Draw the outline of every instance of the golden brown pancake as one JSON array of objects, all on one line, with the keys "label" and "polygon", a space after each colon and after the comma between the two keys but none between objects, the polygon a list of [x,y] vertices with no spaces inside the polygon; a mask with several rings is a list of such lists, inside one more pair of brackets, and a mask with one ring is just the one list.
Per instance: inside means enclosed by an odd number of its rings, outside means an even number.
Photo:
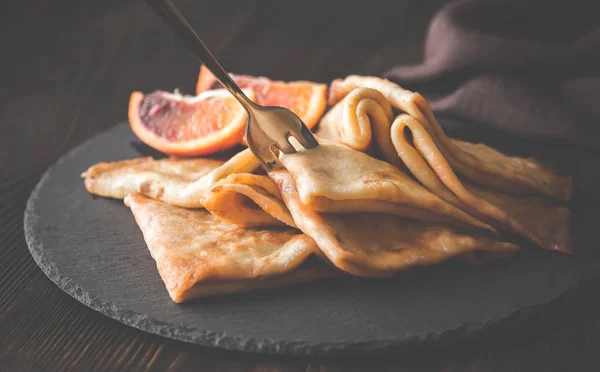
[{"label": "golden brown pancake", "polygon": [[125,204],[131,209],[142,232],[146,243],[169,294],[174,302],[183,302],[193,298],[214,294],[232,293],[264,288],[278,287],[302,281],[313,280],[334,275],[335,270],[325,265],[312,266],[303,268],[302,264],[312,255],[320,255],[320,251],[314,241],[296,229],[290,228],[255,229],[239,227],[219,220],[203,209],[186,209],[150,199],[139,194],[131,194],[125,197]]},{"label": "golden brown pancake", "polygon": [[226,162],[209,159],[169,159],[155,160],[149,157],[94,165],[82,174],[88,192],[102,196],[117,198],[123,198],[130,193],[136,193],[177,206],[192,208],[205,208],[222,220],[242,226],[272,226],[285,225],[294,226],[293,220],[284,205],[276,187],[268,177],[245,173],[255,171],[260,165],[250,150],[245,149]]},{"label": "golden brown pancake", "polygon": [[341,213],[380,212],[430,222],[442,223],[474,229],[483,229],[494,231],[491,227],[444,201],[417,182],[389,163],[377,159],[343,145],[322,143],[318,148],[281,156],[281,161],[292,177],[301,201],[308,208],[318,212]]},{"label": "golden brown pancake", "polygon": [[197,159],[183,159],[173,158],[158,160],[148,157],[105,163],[100,163],[92,166],[82,174],[86,188],[90,193],[101,196],[122,199],[128,194],[136,192],[155,199],[164,201],[170,204],[194,208],[201,207],[200,199],[197,190],[193,190],[194,183],[217,168],[223,165],[224,161],[203,158]]},{"label": "golden brown pancake", "polygon": [[393,114],[391,105],[383,95],[376,90],[368,88],[356,88],[330,110],[321,120],[315,134],[321,140],[345,144],[355,150],[371,154],[382,158],[397,166],[401,164],[390,137],[390,130]]},{"label": "golden brown pancake", "polygon": [[[409,114],[400,114],[391,125],[384,124],[385,117],[378,120],[361,118],[366,113],[348,109],[341,116],[325,118],[327,127],[354,128],[357,122],[365,123],[382,128],[388,128],[390,140],[394,149],[396,162],[391,159],[388,151],[381,151],[384,157],[393,163],[399,162],[427,189],[442,199],[474,217],[502,231],[522,236],[543,248],[567,252],[571,251],[569,228],[569,212],[567,207],[559,202],[543,198],[545,194],[532,195],[531,190],[522,195],[509,194],[478,186],[486,182],[473,182],[467,177],[458,177],[449,161],[442,152],[432,134],[432,125],[426,126]],[[503,169],[505,176],[515,177],[516,183],[520,174],[514,169],[530,169],[535,176],[537,170],[542,169],[543,176],[552,173],[529,159],[505,156],[484,145],[476,145],[458,141],[453,142],[462,145],[467,157],[477,156],[480,161],[498,162],[503,164],[493,166],[494,169]],[[352,139],[352,134],[359,137],[368,130],[358,132],[347,129],[338,129],[345,136],[337,135],[333,129],[328,129],[325,134],[329,140],[337,140],[352,146],[360,140]],[[354,107],[350,103],[360,100],[365,93],[365,88],[356,88],[335,106],[347,108]],[[400,97],[413,97],[397,86],[388,88]],[[557,184],[568,184],[568,180],[553,176]],[[379,139],[372,139],[373,145],[380,146],[386,142]],[[472,177],[487,177],[473,170]],[[380,78],[368,82],[375,85],[381,82]],[[330,115],[336,114],[336,109],[332,109]],[[373,94],[369,93],[367,99]]]},{"label": "golden brown pancake", "polygon": [[488,233],[480,232],[472,232],[462,233],[443,225],[402,218],[389,214],[369,213],[335,214],[318,212],[303,203],[297,189],[292,175],[286,171],[275,171],[270,174],[280,188],[283,197],[298,227],[307,235],[314,239],[319,248],[336,267],[353,275],[369,277],[387,277],[409,267],[432,265],[473,251],[486,251],[515,252],[519,248],[515,244],[499,241]]},{"label": "golden brown pancake", "polygon": [[428,103],[420,94],[406,90],[396,84],[384,79],[374,77],[351,75],[344,79],[338,79],[331,83],[329,104],[337,103],[357,87],[376,89],[386,98],[393,107],[409,115],[421,124],[429,135],[443,157],[457,174],[474,183],[496,190],[509,193],[541,195],[561,201],[569,201],[572,191],[572,180],[568,178],[562,178],[543,166],[535,160],[507,156],[488,147],[480,144],[476,145],[450,139],[446,136],[434,116]]},{"label": "golden brown pancake", "polygon": [[203,206],[216,217],[223,221],[242,226],[269,226],[284,225],[295,227],[294,221],[282,200],[278,189],[272,180],[267,176],[244,173],[234,173],[217,182],[203,198]]},{"label": "golden brown pancake", "polygon": [[367,277],[386,277],[408,268],[435,264],[454,259],[476,264],[512,257],[519,249],[518,245],[507,241],[519,235],[544,248],[570,251],[569,210],[563,203],[571,198],[571,179],[560,177],[534,160],[507,156],[484,145],[447,139],[423,97],[380,78],[350,76],[332,83],[330,101],[334,106],[321,120],[317,133],[321,146],[281,156],[280,161],[286,169],[259,175],[260,164],[248,148],[225,162],[208,159],[162,159],[144,158],[97,164],[82,174],[88,192],[102,196],[124,198],[134,215],[161,276],[173,301],[180,302],[202,296],[274,287],[346,273]]}]

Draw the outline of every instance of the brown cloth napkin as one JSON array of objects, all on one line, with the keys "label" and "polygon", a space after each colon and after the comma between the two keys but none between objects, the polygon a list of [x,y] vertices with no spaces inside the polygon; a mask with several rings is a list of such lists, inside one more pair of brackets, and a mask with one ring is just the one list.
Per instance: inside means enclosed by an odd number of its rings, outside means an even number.
[{"label": "brown cloth napkin", "polygon": [[428,98],[435,112],[497,127],[518,134],[570,142],[600,148],[600,15],[593,10],[596,1],[567,0],[563,1],[505,0],[452,1],[437,13],[430,24],[425,47],[424,63],[413,66],[396,66],[383,75],[408,89],[420,91]]}]

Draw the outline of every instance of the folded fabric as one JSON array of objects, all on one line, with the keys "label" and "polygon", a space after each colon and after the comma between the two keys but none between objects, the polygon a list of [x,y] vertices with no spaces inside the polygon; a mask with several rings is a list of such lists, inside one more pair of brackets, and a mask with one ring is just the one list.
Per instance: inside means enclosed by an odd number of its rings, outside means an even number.
[{"label": "folded fabric", "polygon": [[425,57],[421,64],[413,66],[396,66],[387,71],[384,76],[410,89],[420,91],[427,96],[435,113],[448,114],[482,125],[490,125],[513,133],[581,144],[596,147],[600,146],[600,107],[596,104],[600,98],[600,26],[592,2],[553,2],[534,0],[479,1],[462,0],[451,2],[440,10],[430,24],[425,45]]}]

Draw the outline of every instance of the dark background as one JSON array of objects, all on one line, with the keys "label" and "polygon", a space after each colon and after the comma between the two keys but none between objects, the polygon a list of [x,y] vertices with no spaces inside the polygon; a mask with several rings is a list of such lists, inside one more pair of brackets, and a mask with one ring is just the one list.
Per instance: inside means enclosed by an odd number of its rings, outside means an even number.
[{"label": "dark background", "polygon": [[[594,303],[598,279],[551,306],[547,312],[514,329],[498,330],[479,341],[425,353],[368,358],[325,359],[289,358],[229,352],[179,343],[132,329],[98,314],[61,292],[37,267],[27,249],[23,234],[22,218],[26,200],[44,170],[71,147],[125,119],[129,95],[133,90],[180,89],[185,93],[193,93],[200,64],[150,11],[143,1],[57,1],[28,0],[2,5],[0,31],[0,222],[0,370],[179,370],[328,371],[381,369],[407,371],[504,371],[508,370],[585,371],[600,363],[600,307]],[[307,79],[324,82],[353,73],[378,75],[393,65],[420,62],[428,23],[443,1],[404,0],[386,3],[368,2],[352,5],[344,2],[308,1],[291,3],[279,1],[245,2],[181,0],[175,2],[229,71],[287,80]]]}]

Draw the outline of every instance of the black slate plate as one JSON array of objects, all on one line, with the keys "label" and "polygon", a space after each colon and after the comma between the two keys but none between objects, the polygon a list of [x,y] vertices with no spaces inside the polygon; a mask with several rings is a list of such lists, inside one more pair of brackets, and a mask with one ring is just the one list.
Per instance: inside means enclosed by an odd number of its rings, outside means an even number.
[{"label": "black slate plate", "polygon": [[[127,325],[167,337],[199,344],[247,351],[292,354],[356,354],[425,347],[454,341],[470,336],[499,321],[527,314],[554,300],[599,270],[600,258],[593,235],[597,224],[590,214],[599,204],[594,195],[598,183],[597,157],[554,146],[547,160],[566,167],[576,178],[576,194],[572,208],[576,255],[568,256],[534,249],[519,259],[481,269],[447,265],[405,272],[390,280],[338,279],[298,285],[286,288],[245,294],[216,297],[180,305],[171,302],[130,211],[120,201],[91,196],[85,190],[79,174],[94,163],[142,156],[143,149],[125,122],[72,150],[47,171],[30,197],[25,216],[25,234],[32,255],[47,276],[66,292],[84,304]],[[548,147],[444,120],[447,132],[472,139],[483,138],[514,153],[530,155],[548,152]]]}]

